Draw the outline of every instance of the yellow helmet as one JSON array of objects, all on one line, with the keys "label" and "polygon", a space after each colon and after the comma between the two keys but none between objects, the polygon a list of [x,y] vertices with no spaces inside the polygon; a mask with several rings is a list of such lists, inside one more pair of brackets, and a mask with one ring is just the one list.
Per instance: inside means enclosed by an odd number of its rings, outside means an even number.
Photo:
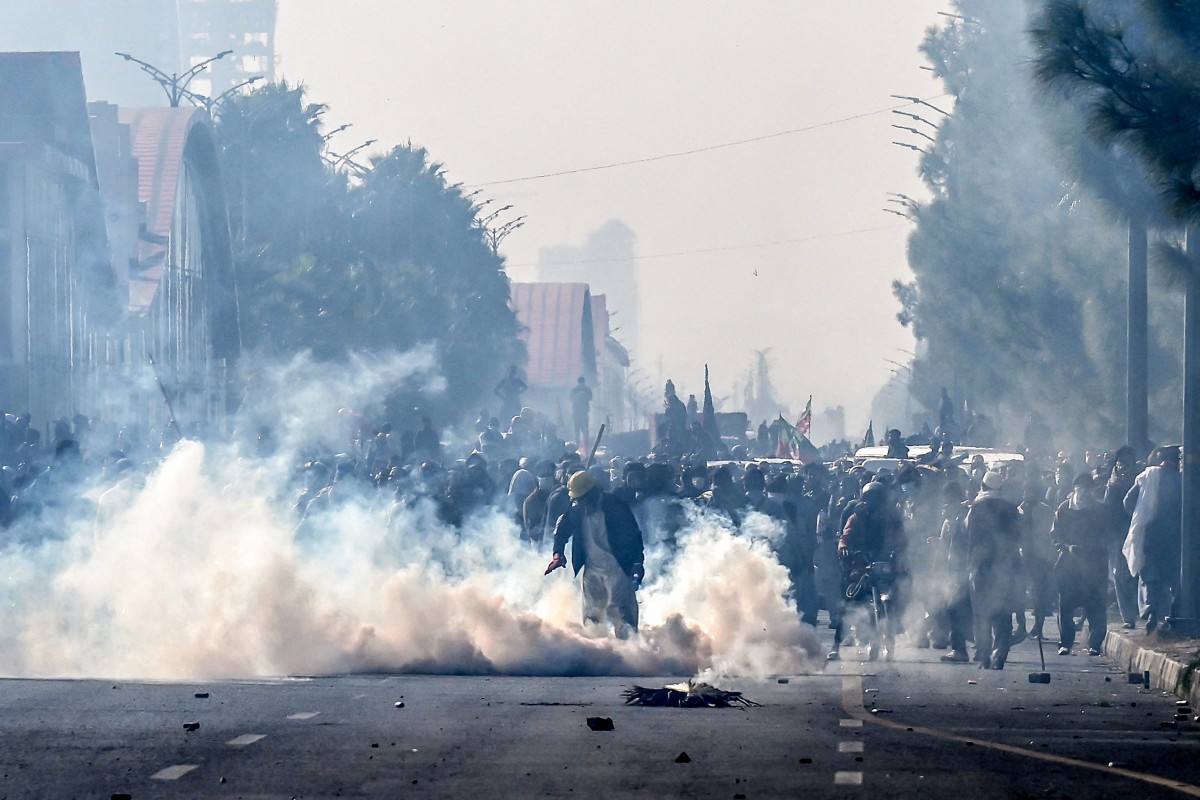
[{"label": "yellow helmet", "polygon": [[596,479],[587,471],[581,470],[573,474],[569,479],[567,484],[569,497],[574,500],[582,497],[597,486]]}]

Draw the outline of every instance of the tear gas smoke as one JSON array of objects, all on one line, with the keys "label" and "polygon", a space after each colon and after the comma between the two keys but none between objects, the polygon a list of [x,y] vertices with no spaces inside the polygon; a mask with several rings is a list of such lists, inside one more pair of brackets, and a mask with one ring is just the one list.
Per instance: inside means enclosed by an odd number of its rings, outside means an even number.
[{"label": "tear gas smoke", "polygon": [[562,675],[741,674],[795,673],[815,668],[816,632],[802,625],[790,600],[788,576],[768,545],[779,533],[770,519],[754,516],[737,534],[719,517],[692,515],[673,552],[658,544],[647,551],[648,581],[641,590],[641,635],[622,642],[581,626],[579,587],[559,573],[543,578],[545,554],[522,543],[514,523],[496,510],[473,516],[458,530],[439,523],[432,501],[398,504],[389,493],[347,481],[335,485],[328,501],[298,524],[293,507],[294,469],[308,446],[345,447],[339,436],[339,408],[363,408],[363,401],[397,384],[440,385],[430,350],[318,369],[303,359],[260,374],[259,389],[247,401],[243,425],[271,422],[280,446],[276,454],[260,457],[235,444],[180,443],[146,475],[128,474],[85,492],[64,490],[35,517],[20,519],[0,554],[4,614],[0,621],[0,672],[5,675],[175,679],[227,678],[362,671]]}]

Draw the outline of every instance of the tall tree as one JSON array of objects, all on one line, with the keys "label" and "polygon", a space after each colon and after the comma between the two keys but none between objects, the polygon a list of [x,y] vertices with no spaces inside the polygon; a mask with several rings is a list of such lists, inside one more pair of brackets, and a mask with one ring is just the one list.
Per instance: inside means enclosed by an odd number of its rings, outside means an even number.
[{"label": "tall tree", "polygon": [[1069,179],[1053,148],[1048,110],[1039,100],[1027,65],[1033,53],[1026,34],[1028,10],[1023,0],[959,0],[954,6],[960,15],[929,31],[922,49],[951,99],[942,101],[950,113],[930,115],[938,128],[935,141],[921,156],[921,173],[934,199],[913,207],[917,227],[909,241],[909,261],[915,280],[894,286],[903,308],[900,317],[926,345],[913,370],[913,384],[928,407],[934,407],[942,385],[999,419],[1003,440],[1018,441],[1027,421],[1044,420],[1067,439],[1057,445],[1118,444],[1124,403],[1116,388],[1124,383],[1123,269],[1123,243],[1090,195]]},{"label": "tall tree", "polygon": [[425,150],[403,145],[361,167],[329,154],[322,131],[323,105],[307,102],[304,88],[280,82],[231,99],[221,107],[217,128],[231,212],[246,346],[264,355],[282,357],[306,350],[323,360],[339,359],[349,352],[403,351],[425,342],[436,345],[447,390],[437,399],[410,395],[393,397],[395,408],[437,407],[447,421],[477,406],[508,364],[524,361],[516,318],[509,306],[509,286],[502,259],[488,245],[478,209],[457,186],[446,183],[442,166],[430,161]]},{"label": "tall tree", "polygon": [[1064,87],[1086,110],[1091,134],[1107,146],[1124,145],[1134,150],[1173,216],[1181,225],[1188,226],[1187,251],[1168,261],[1177,265],[1186,288],[1184,337],[1183,424],[1183,502],[1180,612],[1196,626],[1200,615],[1200,441],[1200,257],[1200,134],[1200,19],[1195,12],[1195,4],[1171,0],[1146,0],[1121,4],[1095,3],[1082,0],[1051,0],[1046,3],[1032,34],[1038,46],[1038,74],[1045,83]]}]

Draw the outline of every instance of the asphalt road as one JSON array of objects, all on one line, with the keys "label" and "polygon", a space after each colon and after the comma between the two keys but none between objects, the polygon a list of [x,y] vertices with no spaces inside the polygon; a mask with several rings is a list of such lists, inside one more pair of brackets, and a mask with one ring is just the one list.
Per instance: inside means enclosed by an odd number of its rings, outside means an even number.
[{"label": "asphalt road", "polygon": [[[1200,797],[1200,726],[1175,721],[1176,699],[1134,686],[1099,657],[1047,655],[1050,685],[1029,684],[1027,673],[1039,670],[1035,644],[1020,644],[1003,673],[938,663],[936,651],[901,648],[895,663],[860,662],[851,648],[822,674],[720,682],[762,704],[759,709],[695,710],[625,707],[620,693],[631,684],[660,685],[673,678],[560,678],[355,675],[291,680],[191,684],[0,680],[0,798],[130,798],[543,797],[767,798],[772,797],[970,798]],[[595,733],[586,726],[587,717],[610,717],[616,730]]]}]

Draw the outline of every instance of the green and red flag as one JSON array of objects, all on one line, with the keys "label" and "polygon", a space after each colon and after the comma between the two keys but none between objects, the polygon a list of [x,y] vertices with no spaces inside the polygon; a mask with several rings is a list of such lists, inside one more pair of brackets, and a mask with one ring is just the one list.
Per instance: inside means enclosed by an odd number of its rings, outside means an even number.
[{"label": "green and red flag", "polygon": [[790,425],[781,414],[774,424],[776,432],[776,457],[781,458],[796,460],[805,465],[820,460],[820,451],[809,439],[794,426]]},{"label": "green and red flag", "polygon": [[811,434],[812,412],[812,396],[810,395],[803,413],[795,426],[800,434],[807,436]]}]

